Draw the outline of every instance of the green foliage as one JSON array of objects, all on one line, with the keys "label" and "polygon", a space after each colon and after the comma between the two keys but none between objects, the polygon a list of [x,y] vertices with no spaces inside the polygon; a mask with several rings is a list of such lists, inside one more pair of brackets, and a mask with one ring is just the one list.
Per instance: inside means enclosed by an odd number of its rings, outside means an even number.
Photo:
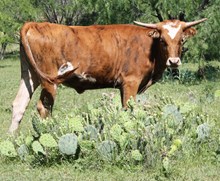
[{"label": "green foliage", "polygon": [[[220,24],[220,0],[213,0],[212,2],[211,0],[210,6],[206,8],[202,14],[203,16],[208,18],[208,20],[199,31],[202,31],[199,34],[198,38],[200,38],[200,44],[196,44],[196,46],[199,50],[202,55],[202,58],[209,61],[214,59],[219,60],[219,51],[218,47],[220,42],[220,37],[219,33],[218,28]],[[201,48],[200,46],[201,44]]]},{"label": "green foliage", "polygon": [[214,94],[215,98],[220,98],[220,90],[216,90]]},{"label": "green foliage", "polygon": [[112,24],[133,23],[134,20],[138,20],[149,23],[155,23],[162,20],[169,19],[181,19],[187,21],[192,21],[206,17],[209,20],[195,27],[198,29],[198,34],[187,42],[184,47],[190,49],[184,55],[184,61],[200,63],[198,64],[203,67],[205,61],[215,60],[219,60],[219,36],[218,29],[220,22],[220,0],[204,1],[197,0],[193,1],[189,0],[181,1],[174,0],[170,1],[159,0],[155,1],[155,0],[146,1],[140,0],[136,1],[132,0],[114,0],[110,1],[102,0],[71,0],[63,1],[51,0],[47,1],[41,0],[36,0],[32,1],[28,0],[19,0],[15,1],[9,0],[2,0],[0,3],[0,43],[5,46],[1,46],[5,49],[9,42],[18,42],[18,33],[20,28],[25,21],[47,21],[55,23],[70,25],[80,25],[103,24]]},{"label": "green foliage", "polygon": [[14,1],[10,0],[1,0],[0,3],[0,43],[1,47],[0,52],[0,58],[4,57],[5,50],[8,44],[11,43],[18,43],[19,41],[19,31],[24,22],[34,20],[36,20],[37,15],[36,14],[37,10],[33,7],[30,0],[18,0]]}]

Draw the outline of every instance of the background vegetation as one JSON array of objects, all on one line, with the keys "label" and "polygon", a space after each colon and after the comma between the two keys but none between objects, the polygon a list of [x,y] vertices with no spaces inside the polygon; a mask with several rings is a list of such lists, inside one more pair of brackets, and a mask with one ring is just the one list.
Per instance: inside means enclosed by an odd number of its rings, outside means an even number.
[{"label": "background vegetation", "polygon": [[106,0],[50,0],[46,1],[42,0],[18,0],[15,2],[11,0],[1,0],[0,5],[0,41],[1,47],[0,54],[0,58],[4,57],[5,50],[8,44],[13,43],[18,43],[19,30],[25,21],[48,21],[53,23],[57,23],[69,25],[81,25],[104,24],[131,23],[135,20],[146,22],[153,23],[167,19],[174,19],[174,18],[186,21],[191,21],[206,17],[209,20],[197,27],[199,33],[194,39],[189,41],[186,45],[185,50],[190,49],[186,52],[185,61],[198,62],[202,65],[204,64],[204,60],[217,60],[218,62],[219,56],[220,36],[219,30],[220,18],[220,0],[187,0],[183,1],[171,0],[167,1],[161,0],[151,0],[147,1],[143,0],[114,0],[110,1]]},{"label": "background vegetation", "polygon": [[[1,46],[0,77],[0,118],[1,124],[0,135],[0,180],[126,180],[220,180],[219,174],[220,170],[220,112],[219,108],[220,100],[220,63],[219,54],[220,36],[219,32],[220,18],[220,0],[194,0],[179,1],[173,0],[167,1],[161,0],[157,1],[131,0],[52,0],[46,1],[36,0],[0,0],[0,42]],[[163,79],[139,97],[137,103],[130,101],[128,111],[121,111],[118,90],[101,90],[89,91],[81,95],[66,87],[60,86],[54,108],[53,117],[43,121],[37,116],[36,102],[39,97],[40,88],[36,91],[20,126],[20,134],[15,138],[6,134],[11,120],[11,104],[17,92],[20,78],[20,70],[18,54],[19,30],[25,21],[46,21],[71,25],[109,24],[116,23],[131,23],[135,20],[146,22],[156,22],[176,18],[187,21],[192,21],[205,17],[209,18],[206,22],[198,26],[198,34],[185,44],[186,51],[183,57],[185,63],[181,67],[178,79],[165,72]]]}]

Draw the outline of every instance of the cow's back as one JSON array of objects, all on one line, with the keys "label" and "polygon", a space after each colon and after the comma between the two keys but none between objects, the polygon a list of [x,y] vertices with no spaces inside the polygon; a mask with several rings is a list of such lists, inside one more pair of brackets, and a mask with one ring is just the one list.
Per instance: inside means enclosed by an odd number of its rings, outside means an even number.
[{"label": "cow's back", "polygon": [[76,68],[75,74],[80,75],[87,75],[95,80],[94,89],[98,86],[108,87],[115,86],[115,81],[119,84],[123,82],[124,77],[131,75],[139,78],[144,77],[149,75],[153,68],[153,63],[149,61],[152,43],[153,39],[147,36],[147,29],[132,25],[110,25],[80,26],[67,26],[48,23],[26,23],[21,30],[21,35],[22,43],[28,43],[29,49],[31,52],[33,59],[36,64],[31,66],[37,67],[42,72],[53,77],[57,75],[59,69],[64,63],[69,62]]}]

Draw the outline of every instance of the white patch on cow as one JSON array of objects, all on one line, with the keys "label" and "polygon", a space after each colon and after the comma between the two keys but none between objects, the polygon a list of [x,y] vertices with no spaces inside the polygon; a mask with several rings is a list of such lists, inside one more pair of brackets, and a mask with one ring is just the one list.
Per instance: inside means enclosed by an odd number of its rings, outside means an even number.
[{"label": "white patch on cow", "polygon": [[163,25],[163,28],[168,30],[168,35],[172,38],[170,39],[174,39],[179,30],[180,30],[181,26],[180,24],[178,27],[174,27],[174,24],[165,24],[167,25]]},{"label": "white patch on cow", "polygon": [[80,73],[82,74],[77,75],[78,77],[79,78],[83,81],[88,81],[94,83],[96,82],[96,79],[92,77],[84,72]]},{"label": "white patch on cow", "polygon": [[69,62],[64,63],[61,67],[60,67],[58,71],[58,75],[62,75],[69,71],[70,71],[74,69],[73,65]]}]

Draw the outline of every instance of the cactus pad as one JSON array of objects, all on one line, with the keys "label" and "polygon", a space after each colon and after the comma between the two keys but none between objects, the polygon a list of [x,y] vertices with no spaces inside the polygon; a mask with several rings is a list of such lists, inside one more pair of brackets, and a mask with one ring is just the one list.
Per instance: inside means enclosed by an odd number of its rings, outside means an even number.
[{"label": "cactus pad", "polygon": [[18,154],[21,159],[21,160],[25,160],[26,156],[30,154],[29,153],[27,146],[24,144],[23,144],[18,148],[17,152],[18,150]]},{"label": "cactus pad", "polygon": [[71,131],[75,131],[80,132],[84,131],[84,128],[80,117],[75,117],[68,120],[69,129],[70,127]]},{"label": "cactus pad", "polygon": [[70,155],[74,155],[76,153],[78,141],[77,140],[77,136],[74,134],[65,134],[67,135],[62,135],[64,136],[60,137],[58,144],[59,149],[62,154]]},{"label": "cactus pad", "polygon": [[98,146],[98,152],[103,159],[104,160],[113,160],[115,158],[117,150],[117,146],[115,142],[108,140],[104,141]]},{"label": "cactus pad", "polygon": [[85,129],[86,132],[88,137],[89,137],[90,140],[98,140],[98,131],[94,126],[90,125],[88,125]]},{"label": "cactus pad", "polygon": [[27,136],[25,139],[25,144],[28,146],[30,146],[34,139],[33,136]]},{"label": "cactus pad", "polygon": [[16,157],[17,155],[17,153],[15,149],[14,144],[10,141],[7,140],[0,143],[0,151],[2,155],[9,157]]},{"label": "cactus pad", "polygon": [[132,158],[136,161],[142,161],[143,159],[143,157],[139,150],[132,150],[131,155]]},{"label": "cactus pad", "polygon": [[51,147],[57,147],[57,143],[55,139],[53,138],[51,134],[47,133],[43,134],[42,134],[39,140],[40,143],[45,147],[53,148]]},{"label": "cactus pad", "polygon": [[33,116],[32,121],[32,125],[35,132],[39,135],[40,135],[45,132],[46,132],[46,130],[45,125],[42,124],[40,118],[36,117],[38,116]]},{"label": "cactus pad", "polygon": [[35,153],[37,154],[41,153],[45,155],[46,154],[42,146],[38,141],[34,141],[32,144],[32,148]]}]

